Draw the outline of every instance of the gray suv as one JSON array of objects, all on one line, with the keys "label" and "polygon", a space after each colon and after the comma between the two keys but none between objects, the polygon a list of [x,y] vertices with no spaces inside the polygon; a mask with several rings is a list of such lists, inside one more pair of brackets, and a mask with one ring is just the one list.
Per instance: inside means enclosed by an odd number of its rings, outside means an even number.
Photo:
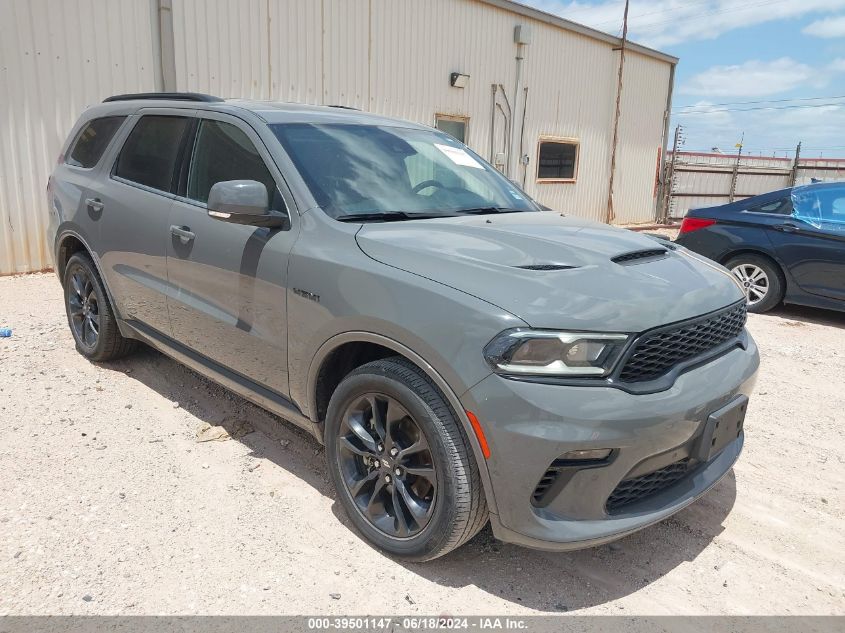
[{"label": "gray suv", "polygon": [[743,421],[759,362],[756,345],[745,329],[745,294],[726,270],[666,241],[546,211],[466,146],[433,128],[342,108],[218,99],[204,94],[117,95],[86,111],[71,133],[49,182],[49,238],[64,291],[69,324],[79,351],[94,362],[125,356],[140,340],[308,431],[324,444],[337,495],[356,529],[378,548],[408,560],[431,560],[466,542],[489,521],[498,539],[543,549],[566,550],[605,543],[668,517],[706,492],[728,472],[744,445]]}]

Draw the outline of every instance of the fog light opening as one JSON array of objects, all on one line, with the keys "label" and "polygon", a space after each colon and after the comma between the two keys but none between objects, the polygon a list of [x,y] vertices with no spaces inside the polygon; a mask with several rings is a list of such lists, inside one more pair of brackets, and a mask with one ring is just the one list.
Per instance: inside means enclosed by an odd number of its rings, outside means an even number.
[{"label": "fog light opening", "polygon": [[568,461],[596,461],[603,460],[609,457],[612,452],[612,449],[587,449],[585,450],[575,450],[565,453],[561,458]]}]

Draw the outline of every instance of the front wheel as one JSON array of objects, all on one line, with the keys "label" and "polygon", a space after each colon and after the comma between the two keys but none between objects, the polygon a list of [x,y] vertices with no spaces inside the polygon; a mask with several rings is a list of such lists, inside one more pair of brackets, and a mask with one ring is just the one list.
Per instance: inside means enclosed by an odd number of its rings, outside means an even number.
[{"label": "front wheel", "polygon": [[423,561],[438,557],[459,546],[476,534],[487,521],[488,515],[477,466],[454,414],[440,393],[421,370],[404,358],[395,357],[369,363],[355,370],[344,379],[332,395],[326,420],[325,439],[330,472],[340,500],[354,526],[367,540],[391,554],[407,560]]},{"label": "front wheel", "polygon": [[748,312],[761,313],[766,312],[777,306],[783,300],[784,290],[784,283],[781,273],[774,262],[765,257],[752,254],[741,254],[730,259],[725,265],[734,275],[746,291]]}]

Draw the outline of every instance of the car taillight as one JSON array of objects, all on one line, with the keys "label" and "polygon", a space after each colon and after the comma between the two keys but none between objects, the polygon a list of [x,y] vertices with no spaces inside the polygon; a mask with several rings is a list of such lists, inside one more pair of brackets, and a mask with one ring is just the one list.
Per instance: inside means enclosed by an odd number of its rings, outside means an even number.
[{"label": "car taillight", "polygon": [[692,232],[704,228],[708,227],[716,223],[716,220],[704,218],[685,217],[682,222],[679,232],[679,235]]}]

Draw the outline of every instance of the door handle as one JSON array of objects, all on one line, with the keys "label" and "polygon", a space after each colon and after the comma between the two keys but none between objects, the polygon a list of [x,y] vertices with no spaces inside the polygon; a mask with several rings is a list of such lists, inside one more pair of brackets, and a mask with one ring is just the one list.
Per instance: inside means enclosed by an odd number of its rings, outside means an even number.
[{"label": "door handle", "polygon": [[101,212],[104,208],[104,203],[100,199],[96,198],[88,198],[84,201],[89,209],[94,212]]},{"label": "door handle", "polygon": [[179,238],[182,244],[187,244],[195,238],[195,234],[191,232],[189,227],[183,226],[171,225],[170,230],[171,234]]},{"label": "door handle", "polygon": [[798,231],[798,227],[796,225],[789,223],[783,223],[785,224],[775,225],[773,228],[780,231],[789,233],[793,233]]}]

